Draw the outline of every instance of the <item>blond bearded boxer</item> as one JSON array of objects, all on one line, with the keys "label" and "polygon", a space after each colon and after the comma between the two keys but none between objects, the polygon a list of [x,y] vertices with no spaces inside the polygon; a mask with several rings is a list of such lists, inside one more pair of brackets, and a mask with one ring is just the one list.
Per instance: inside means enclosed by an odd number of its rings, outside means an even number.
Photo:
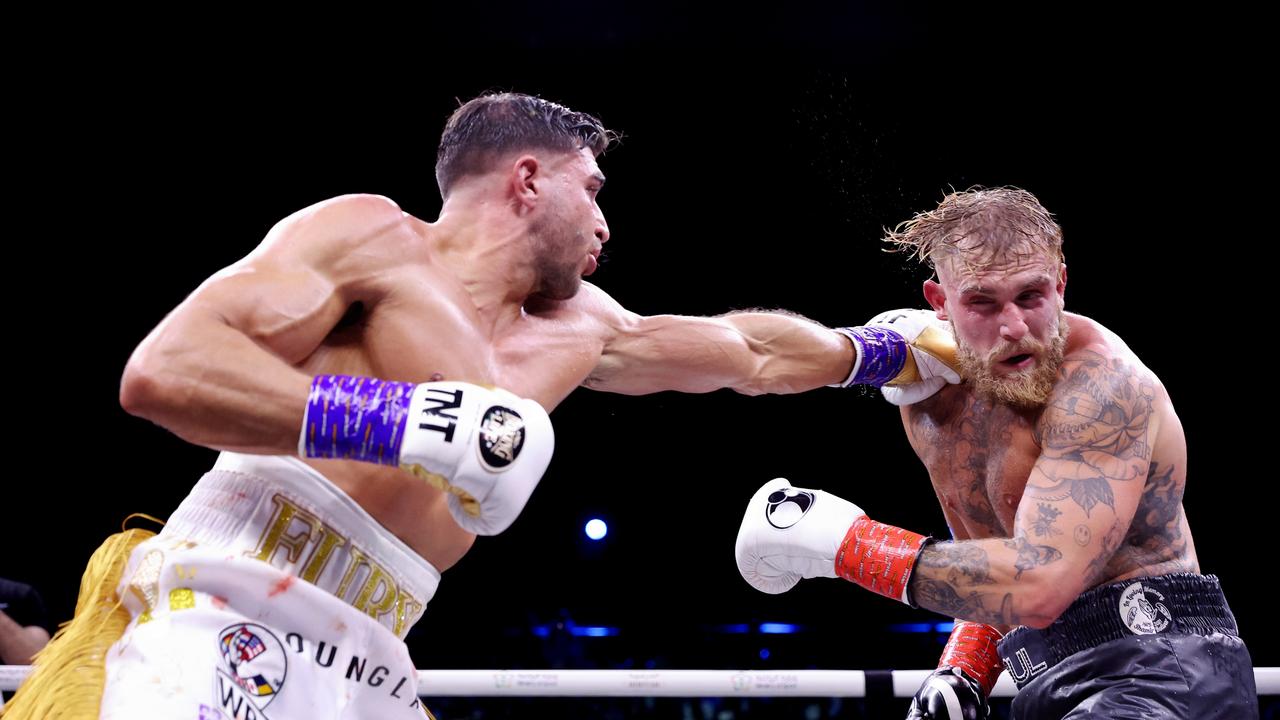
[{"label": "blond bearded boxer", "polygon": [[[786,314],[746,313],[716,318],[635,315],[581,278],[593,272],[610,233],[597,199],[606,180],[596,161],[612,138],[596,119],[537,98],[507,94],[480,97],[462,105],[446,124],[435,169],[444,207],[434,224],[409,216],[387,198],[361,195],[333,198],[285,218],[248,257],[210,277],[142,342],[125,368],[120,401],[128,411],[222,454],[155,538],[130,533],[103,547],[86,575],[76,621],[10,707],[11,718],[40,717],[67,709],[101,718],[420,718],[412,664],[402,639],[424,611],[444,572],[466,554],[478,534],[497,534],[514,522],[550,460],[554,439],[547,413],[579,386],[626,394],[730,388],[746,394],[798,392],[840,381],[856,362],[855,349],[836,332]],[[925,358],[897,375],[891,392],[920,394],[938,389],[921,382],[950,371]]]},{"label": "blond bearded boxer", "polygon": [[[924,283],[924,294],[937,318],[953,327],[963,381],[901,409],[908,439],[927,469],[955,540],[943,543],[870,520],[857,506],[830,494],[796,488],[780,478],[761,487],[748,507],[737,542],[738,567],[751,584],[765,592],[784,592],[803,577],[842,577],[887,596],[958,619],[938,669],[914,697],[909,718],[973,718],[987,715],[986,698],[1003,666],[1021,688],[1012,705],[1015,718],[1241,718],[1258,716],[1251,661],[1216,578],[1201,574],[1182,501],[1188,474],[1184,433],[1165,387],[1119,338],[1095,321],[1062,311],[1067,275],[1059,225],[1031,194],[1013,188],[954,193],[888,238],[936,269],[936,279]],[[859,327],[847,333],[856,345],[878,340]]]}]

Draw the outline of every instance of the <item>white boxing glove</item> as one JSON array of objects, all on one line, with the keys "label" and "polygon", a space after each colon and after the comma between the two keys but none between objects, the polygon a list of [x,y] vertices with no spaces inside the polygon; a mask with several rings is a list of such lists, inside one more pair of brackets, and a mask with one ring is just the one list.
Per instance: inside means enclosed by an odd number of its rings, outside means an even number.
[{"label": "white boxing glove", "polygon": [[787,591],[802,578],[837,577],[835,566],[836,553],[848,530],[857,518],[865,514],[855,505],[827,492],[792,487],[786,479],[778,478],[768,482],[755,493],[748,506],[735,545],[736,562],[742,576],[756,589],[773,595]]},{"label": "white boxing glove", "polygon": [[509,527],[526,503],[550,462],[554,447],[554,435],[548,414],[536,401],[520,398],[504,390],[451,381],[413,384],[343,376],[314,377],[300,441],[300,456],[364,461],[400,467],[448,493],[448,510],[460,527],[475,534],[494,535]]},{"label": "white boxing glove", "polygon": [[[938,319],[934,310],[900,309],[881,313],[861,327],[836,329],[851,340],[857,353],[851,375],[840,385],[870,384],[879,386],[885,398],[896,406],[910,405],[930,397],[946,385],[961,383],[956,356],[956,344],[949,324]],[[900,361],[902,367],[891,377],[885,377]]]},{"label": "white boxing glove", "polygon": [[460,382],[434,382],[417,385],[411,399],[409,418],[400,455],[400,467],[447,491],[450,513],[463,529],[482,535],[495,535],[509,527],[526,503],[550,462],[554,447],[554,435],[548,414],[538,403],[496,388],[492,390]]}]

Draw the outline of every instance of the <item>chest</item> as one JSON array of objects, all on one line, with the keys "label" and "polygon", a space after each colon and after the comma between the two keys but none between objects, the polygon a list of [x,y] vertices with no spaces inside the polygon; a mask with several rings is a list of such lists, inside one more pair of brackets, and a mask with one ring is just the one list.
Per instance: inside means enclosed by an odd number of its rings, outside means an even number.
[{"label": "chest", "polygon": [[303,366],[310,372],[357,374],[414,382],[453,380],[500,387],[523,397],[533,398],[550,410],[583,381],[597,363],[604,342],[592,330],[588,319],[569,309],[524,315],[500,328],[487,327],[465,293],[425,281],[407,281],[396,286],[392,294],[376,302],[356,304]]},{"label": "chest", "polygon": [[949,388],[930,401],[912,407],[904,416],[911,444],[926,467],[952,529],[959,523],[970,537],[1011,537],[1014,516],[1030,473],[1041,452],[1034,434],[1035,413],[1027,413],[981,401],[962,388]]}]

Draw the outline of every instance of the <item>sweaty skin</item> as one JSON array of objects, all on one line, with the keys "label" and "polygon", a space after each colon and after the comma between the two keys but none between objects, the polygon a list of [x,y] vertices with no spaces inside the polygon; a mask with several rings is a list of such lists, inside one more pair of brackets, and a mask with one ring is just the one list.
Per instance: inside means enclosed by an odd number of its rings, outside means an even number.
[{"label": "sweaty skin", "polygon": [[1019,409],[980,398],[969,384],[951,385],[924,402],[903,408],[902,417],[910,442],[928,471],[956,542],[933,544],[922,553],[910,583],[913,597],[922,606],[957,617],[1002,626],[1047,626],[1085,589],[1112,581],[1175,572],[1199,572],[1195,549],[1181,502],[1186,478],[1186,439],[1165,388],[1118,337],[1087,317],[1063,314],[1070,328],[1065,357],[1044,408]]},{"label": "sweaty skin", "polygon": [[[577,387],[632,394],[669,390],[704,392],[726,387],[749,394],[802,391],[842,380],[853,361],[852,348],[841,336],[803,319],[772,313],[743,313],[723,317],[637,316],[580,277],[593,271],[608,230],[596,198],[604,179],[590,150],[573,153],[524,156],[453,191],[435,224],[413,218],[385,197],[359,195],[338,197],[303,210],[280,222],[249,256],[209,278],[150,334],[129,360],[120,397],[125,409],[160,424],[190,442],[217,449],[264,454],[295,454],[311,378],[318,374],[362,375],[409,382],[447,379],[500,387],[552,409]],[[475,540],[449,517],[443,492],[398,469],[348,461],[308,460],[383,525],[441,571],[457,562]]]}]

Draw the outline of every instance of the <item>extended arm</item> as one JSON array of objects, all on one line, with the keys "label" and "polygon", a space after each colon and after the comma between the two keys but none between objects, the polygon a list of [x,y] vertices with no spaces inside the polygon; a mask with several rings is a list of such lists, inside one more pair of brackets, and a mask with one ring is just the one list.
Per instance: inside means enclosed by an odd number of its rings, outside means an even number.
[{"label": "extended arm", "polygon": [[728,388],[747,395],[799,392],[838,382],[847,377],[855,355],[850,342],[837,333],[798,316],[783,313],[747,312],[709,318],[666,315],[643,317],[622,311],[618,317],[617,330],[605,347],[598,366],[585,383],[588,388],[628,394],[642,394],[665,390],[699,393]]},{"label": "extended arm", "polygon": [[898,311],[881,315],[866,326],[833,330],[788,312],[741,312],[710,318],[667,315],[644,317],[625,310],[600,290],[590,287],[589,306],[609,329],[599,364],[584,384],[590,388],[627,394],[640,394],[668,390],[699,393],[728,388],[747,395],[796,393],[828,385],[912,385],[911,389],[897,388],[890,400],[899,404],[914,402],[937,391],[946,382],[959,382],[960,377],[947,367],[947,362],[928,353],[939,346],[926,347],[916,341],[951,343],[950,334],[927,328],[924,318],[932,315],[931,311]]}]

